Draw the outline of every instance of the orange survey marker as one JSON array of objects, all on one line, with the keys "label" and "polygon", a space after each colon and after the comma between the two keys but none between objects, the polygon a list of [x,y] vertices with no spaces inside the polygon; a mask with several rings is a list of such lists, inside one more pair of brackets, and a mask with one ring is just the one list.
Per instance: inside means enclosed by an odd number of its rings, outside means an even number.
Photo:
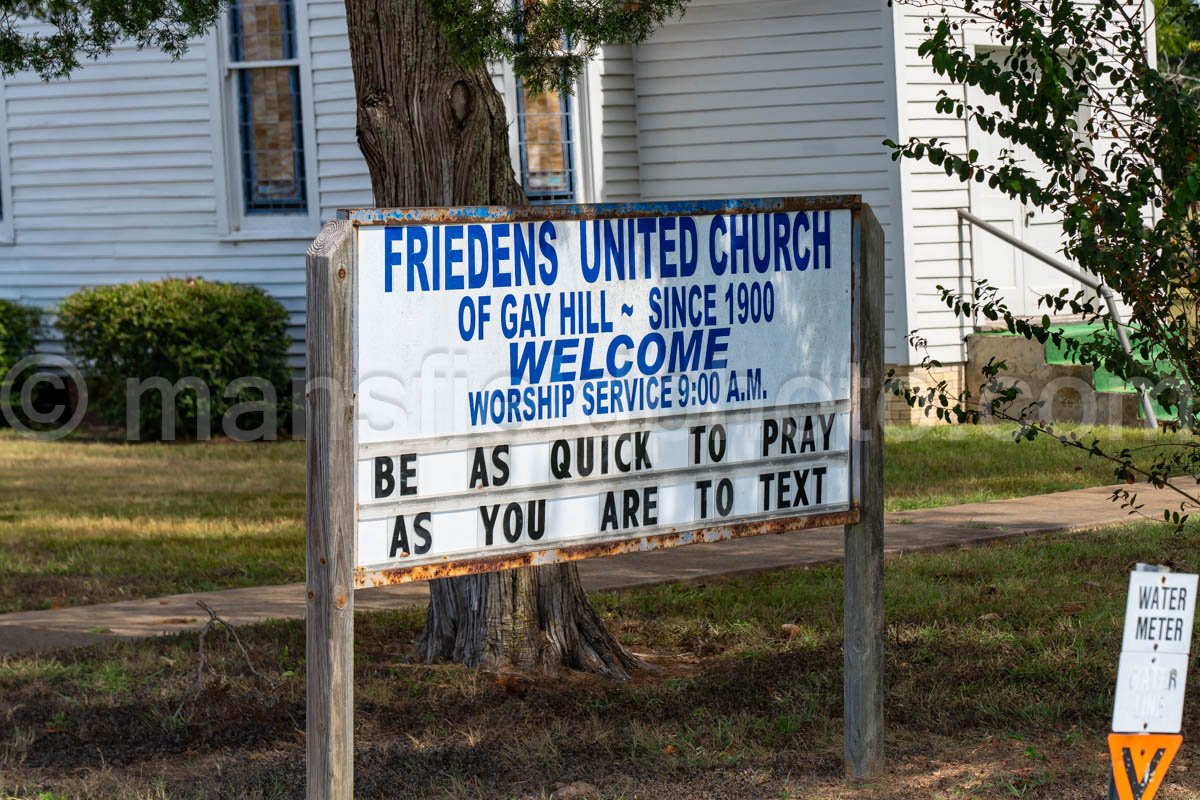
[{"label": "orange survey marker", "polygon": [[1183,737],[1178,734],[1110,734],[1108,739],[1116,787],[1120,800],[1152,800],[1162,783],[1168,767],[1181,746]]}]

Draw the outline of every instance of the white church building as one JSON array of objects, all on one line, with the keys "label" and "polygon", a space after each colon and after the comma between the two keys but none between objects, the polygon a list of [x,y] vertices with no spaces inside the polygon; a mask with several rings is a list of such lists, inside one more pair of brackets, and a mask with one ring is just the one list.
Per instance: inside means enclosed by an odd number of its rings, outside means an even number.
[{"label": "white church building", "polygon": [[[594,202],[859,193],[874,210],[886,233],[886,361],[901,368],[921,360],[907,344],[908,331],[919,328],[943,363],[963,362],[965,326],[940,303],[937,285],[962,286],[983,276],[1006,288],[1012,305],[1032,315],[1037,292],[1067,285],[1066,279],[988,233],[972,232],[956,212],[966,208],[1049,253],[1057,248],[1058,226],[978,184],[964,184],[929,164],[892,160],[882,140],[933,135],[959,148],[990,149],[962,121],[933,112],[941,82],[917,54],[927,10],[880,0],[692,0],[685,13],[635,48],[608,48],[591,64],[573,96],[526,97],[510,72],[498,67],[495,77],[509,108],[513,164],[530,195],[544,202]],[[367,169],[356,143],[354,91],[343,6],[339,0],[237,0],[221,25],[179,60],[129,46],[79,69],[70,79],[46,82],[29,73],[0,81],[0,297],[49,308],[80,286],[181,276],[257,284],[276,296],[293,314],[296,363],[301,363],[305,302],[304,253],[322,223],[343,208],[373,205]]]}]

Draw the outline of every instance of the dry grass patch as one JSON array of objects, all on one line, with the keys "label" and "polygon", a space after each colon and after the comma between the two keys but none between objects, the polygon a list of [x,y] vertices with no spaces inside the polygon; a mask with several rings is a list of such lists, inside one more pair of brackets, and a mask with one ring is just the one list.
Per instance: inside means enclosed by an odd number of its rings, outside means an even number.
[{"label": "dry grass patch", "polygon": [[4,464],[4,478],[0,483],[0,612],[100,602],[198,590],[279,583],[303,580],[303,443],[282,442],[250,446],[229,442],[130,445],[99,442],[44,442],[0,434],[0,464]]}]

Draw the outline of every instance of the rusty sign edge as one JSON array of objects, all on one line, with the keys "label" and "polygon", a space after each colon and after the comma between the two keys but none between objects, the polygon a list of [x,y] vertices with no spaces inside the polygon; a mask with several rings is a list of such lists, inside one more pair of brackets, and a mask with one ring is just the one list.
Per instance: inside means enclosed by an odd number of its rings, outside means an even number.
[{"label": "rusty sign edge", "polygon": [[524,207],[488,206],[398,208],[347,208],[338,210],[338,219],[348,220],[357,226],[523,221],[623,218],[633,217],[702,215],[722,213],[750,213],[834,210],[847,210],[856,215],[864,204],[861,195],[814,195],[759,198],[719,199],[625,203],[563,204]]},{"label": "rusty sign edge", "polygon": [[447,562],[371,570],[361,567],[355,569],[355,589],[368,588],[532,566],[579,561],[591,558],[666,549],[693,544],[708,543],[772,534],[778,535],[816,528],[853,524],[859,520],[859,508],[852,507],[846,510],[798,517],[778,517],[722,526],[671,531],[645,536],[499,554],[482,558],[465,558]]}]

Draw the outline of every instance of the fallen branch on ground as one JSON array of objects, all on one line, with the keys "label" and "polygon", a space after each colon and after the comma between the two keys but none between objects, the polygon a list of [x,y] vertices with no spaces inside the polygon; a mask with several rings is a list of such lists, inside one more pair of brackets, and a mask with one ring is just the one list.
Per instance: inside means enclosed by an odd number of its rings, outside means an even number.
[{"label": "fallen branch on ground", "polygon": [[195,687],[189,696],[185,697],[174,713],[175,718],[181,718],[184,707],[200,695],[204,687],[204,675],[207,664],[207,656],[205,646],[207,634],[218,626],[222,628],[226,635],[226,641],[236,644],[242,655],[247,668],[252,675],[266,683],[269,689],[275,689],[274,683],[256,669],[248,651],[237,632],[236,627],[221,617],[204,601],[198,600],[196,604],[210,616],[198,637],[198,660]]}]

